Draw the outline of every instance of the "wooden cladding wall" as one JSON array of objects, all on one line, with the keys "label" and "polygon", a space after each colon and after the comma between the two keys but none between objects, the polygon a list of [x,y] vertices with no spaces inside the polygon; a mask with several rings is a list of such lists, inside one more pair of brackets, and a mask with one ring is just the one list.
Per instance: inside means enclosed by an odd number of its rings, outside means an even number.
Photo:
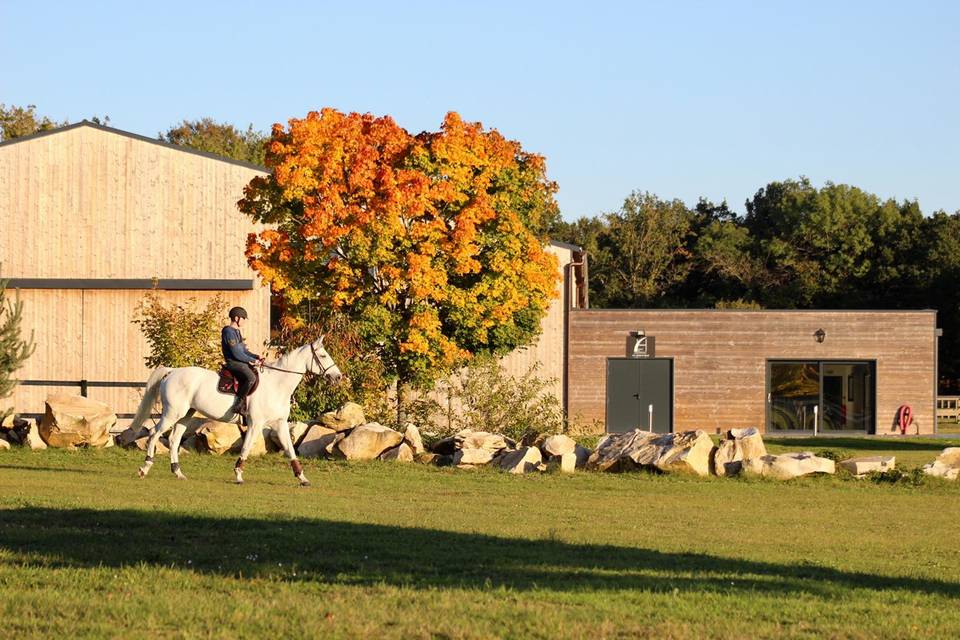
[{"label": "wooden cladding wall", "polygon": [[510,375],[521,377],[534,366],[539,366],[536,375],[541,378],[552,381],[549,387],[562,405],[563,397],[565,342],[565,309],[572,292],[564,293],[564,285],[573,286],[565,277],[566,265],[572,261],[572,250],[550,244],[546,249],[558,258],[558,280],[556,293],[541,324],[542,333],[535,344],[529,347],[517,350],[504,357],[501,362],[504,369]]},{"label": "wooden cladding wall", "polygon": [[[0,145],[0,262],[3,276],[31,284],[27,279],[72,280],[61,288],[24,288],[19,291],[24,304],[23,330],[34,333],[37,350],[16,377],[26,380],[144,382],[149,373],[143,363],[148,347],[132,317],[147,290],[97,289],[95,280],[171,281],[203,280],[197,287],[211,289],[210,282],[253,281],[254,289],[221,291],[228,306],[243,305],[251,314],[247,344],[256,351],[268,336],[270,294],[246,263],[244,252],[247,234],[258,229],[235,206],[249,180],[265,172],[254,167],[193,153],[95,125],[84,124]],[[42,413],[44,397],[53,392],[79,393],[79,387],[19,387],[11,400],[17,412]],[[89,388],[89,396],[108,403],[119,413],[133,413],[140,397],[137,389]],[[194,296],[202,303],[219,291],[159,291],[163,303],[182,302]]]},{"label": "wooden cladding wall", "polygon": [[253,276],[244,259],[245,240],[253,225],[236,209],[245,185],[263,171],[183,151],[91,126],[81,126],[0,147],[0,253],[7,278],[198,278],[249,279]]},{"label": "wooden cladding wall", "polygon": [[[702,429],[709,432],[747,426],[766,427],[766,361],[784,359],[821,360],[876,360],[877,434],[891,434],[897,407],[910,403],[921,434],[934,432],[935,313],[931,311],[708,311],[686,310],[574,310],[570,312],[568,414],[581,422],[605,421],[606,358],[624,356],[628,332],[642,330],[656,338],[656,356],[674,358],[674,430]],[[822,344],[817,342],[813,333],[822,328],[827,333]]]},{"label": "wooden cladding wall", "polygon": [[[142,360],[149,352],[147,343],[134,319],[137,306],[145,295],[144,291],[24,290],[19,292],[23,304],[23,326],[33,332],[36,351],[15,377],[22,380],[37,380],[131,382],[146,382],[150,372]],[[239,304],[249,310],[252,320],[244,333],[250,350],[263,354],[262,346],[268,338],[269,298],[256,289],[240,292],[225,292],[227,305]],[[20,413],[43,413],[45,397],[53,393],[80,394],[79,387],[18,386],[12,398],[3,401]],[[118,413],[134,413],[139,402],[140,389],[95,387],[88,390],[88,397],[107,403]],[[156,293],[164,304],[183,303],[194,297],[202,306],[219,292],[164,291]]]}]

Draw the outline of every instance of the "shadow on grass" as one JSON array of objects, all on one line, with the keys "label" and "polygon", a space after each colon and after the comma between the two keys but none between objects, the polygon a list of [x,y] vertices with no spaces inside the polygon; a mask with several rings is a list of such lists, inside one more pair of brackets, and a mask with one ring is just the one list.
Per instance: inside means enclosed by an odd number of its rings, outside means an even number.
[{"label": "shadow on grass", "polygon": [[55,509],[30,507],[0,511],[0,547],[16,555],[5,563],[50,567],[120,567],[134,565],[177,567],[205,574],[362,585],[384,584],[426,589],[447,587],[570,590],[635,590],[659,592],[682,591],[729,593],[764,592],[770,594],[806,593],[834,599],[853,589],[898,590],[960,598],[960,583],[911,577],[892,577],[811,565],[753,561],[704,554],[663,552],[644,548],[568,543],[552,539],[530,540],[426,529],[306,519],[219,518],[121,510]]},{"label": "shadow on grass", "polygon": [[78,474],[87,474],[94,475],[99,473],[96,469],[85,469],[73,467],[62,467],[40,466],[25,464],[0,464],[0,469],[18,470],[52,472],[62,472]]},{"label": "shadow on grass", "polygon": [[941,452],[944,448],[957,445],[948,440],[934,441],[918,441],[893,437],[883,439],[855,437],[823,437],[819,438],[807,437],[792,437],[786,438],[764,437],[765,443],[794,448],[800,447],[813,450],[822,449],[845,449],[879,451],[932,451]]}]

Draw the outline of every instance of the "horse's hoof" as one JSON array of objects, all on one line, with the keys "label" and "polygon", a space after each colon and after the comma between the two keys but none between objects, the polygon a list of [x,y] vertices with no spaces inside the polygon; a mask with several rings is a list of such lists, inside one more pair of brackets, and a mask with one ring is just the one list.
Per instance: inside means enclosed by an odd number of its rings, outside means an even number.
[{"label": "horse's hoof", "polygon": [[299,483],[299,486],[302,488],[310,487],[312,485],[311,484],[308,480],[304,480]]},{"label": "horse's hoof", "polygon": [[142,479],[146,477],[147,474],[146,473],[143,468],[139,468],[138,471],[138,477]]},{"label": "horse's hoof", "polygon": [[239,478],[234,480],[234,484],[239,485],[240,485],[244,484],[244,480]]},{"label": "horse's hoof", "polygon": [[178,480],[187,480],[187,476],[186,476],[183,474],[175,474],[175,478]]}]

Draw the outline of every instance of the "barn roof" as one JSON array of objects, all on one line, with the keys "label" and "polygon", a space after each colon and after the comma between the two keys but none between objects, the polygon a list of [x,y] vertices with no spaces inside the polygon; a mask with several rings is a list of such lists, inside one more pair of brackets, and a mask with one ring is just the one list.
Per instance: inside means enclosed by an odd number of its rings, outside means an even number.
[{"label": "barn roof", "polygon": [[168,148],[181,152],[195,155],[268,173],[270,171],[265,167],[257,164],[229,158],[215,154],[177,145],[153,138],[84,120],[76,123],[0,142],[0,147],[2,147],[57,134],[81,127],[87,127]]}]

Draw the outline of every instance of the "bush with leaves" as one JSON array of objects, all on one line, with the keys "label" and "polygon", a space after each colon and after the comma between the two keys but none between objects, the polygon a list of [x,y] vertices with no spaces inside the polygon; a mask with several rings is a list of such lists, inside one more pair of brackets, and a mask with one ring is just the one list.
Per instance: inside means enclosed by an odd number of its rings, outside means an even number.
[{"label": "bush with leaves", "polygon": [[[35,347],[32,336],[24,341],[21,336],[22,302],[17,294],[14,300],[8,300],[6,289],[8,281],[0,278],[0,400],[10,397],[18,381],[11,377],[14,372],[21,367],[33,352]],[[10,413],[10,409],[0,408],[0,420]]]},{"label": "bush with leaves", "polygon": [[366,418],[386,424],[395,415],[386,393],[391,383],[379,358],[364,347],[365,343],[354,326],[345,317],[337,315],[325,324],[298,324],[284,327],[273,341],[278,350],[283,353],[324,336],[324,346],[344,375],[340,383],[332,384],[321,376],[308,376],[299,385],[292,399],[291,420],[307,421],[319,418],[324,412],[336,410],[347,402],[354,402],[363,406]]},{"label": "bush with leaves", "polygon": [[227,305],[222,296],[211,298],[203,307],[198,299],[192,297],[184,304],[165,305],[156,293],[149,293],[136,309],[137,315],[133,322],[139,325],[150,346],[150,354],[144,358],[146,366],[152,369],[159,366],[178,367],[197,366],[218,371],[222,361],[220,336]]},{"label": "bush with leaves", "polygon": [[451,426],[456,430],[467,428],[472,430],[496,432],[518,440],[528,431],[559,433],[565,430],[564,414],[559,400],[549,389],[555,380],[538,377],[539,363],[535,364],[519,377],[506,372],[497,359],[489,356],[477,356],[468,365],[449,377],[447,387],[453,403],[459,405],[455,415],[451,413]]}]

